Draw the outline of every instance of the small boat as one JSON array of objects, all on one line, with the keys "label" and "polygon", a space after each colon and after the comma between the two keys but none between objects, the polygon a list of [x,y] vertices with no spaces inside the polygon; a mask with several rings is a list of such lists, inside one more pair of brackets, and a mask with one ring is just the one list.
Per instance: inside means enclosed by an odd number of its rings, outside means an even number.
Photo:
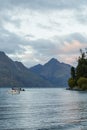
[{"label": "small boat", "polygon": [[20,94],[20,91],[18,90],[11,90],[10,93],[13,94]]},{"label": "small boat", "polygon": [[20,91],[20,88],[16,87],[12,87],[12,90],[16,91]]},{"label": "small boat", "polygon": [[12,87],[12,88],[9,93],[14,94],[20,94],[20,91],[25,91],[25,89],[17,87]]},{"label": "small boat", "polygon": [[14,87],[13,86],[12,90],[17,91],[25,91],[25,89],[24,88]]}]

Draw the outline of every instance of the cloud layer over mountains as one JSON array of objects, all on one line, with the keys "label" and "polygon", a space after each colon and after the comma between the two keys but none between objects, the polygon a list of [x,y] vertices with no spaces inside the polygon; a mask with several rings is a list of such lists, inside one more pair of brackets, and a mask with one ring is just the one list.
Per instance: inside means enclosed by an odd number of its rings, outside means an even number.
[{"label": "cloud layer over mountains", "polygon": [[81,1],[83,0],[30,0],[0,0],[0,19],[1,17],[0,24],[0,51],[4,51],[8,55],[15,60],[19,60],[23,62],[26,66],[32,66],[36,64],[41,63],[43,64],[53,57],[70,64],[75,65],[76,63],[76,59],[78,56],[80,47],[81,48],[86,48],[87,46],[87,32],[86,25],[87,27],[87,22],[86,18],[87,16],[86,12],[87,12],[86,6],[87,4],[87,0]]}]

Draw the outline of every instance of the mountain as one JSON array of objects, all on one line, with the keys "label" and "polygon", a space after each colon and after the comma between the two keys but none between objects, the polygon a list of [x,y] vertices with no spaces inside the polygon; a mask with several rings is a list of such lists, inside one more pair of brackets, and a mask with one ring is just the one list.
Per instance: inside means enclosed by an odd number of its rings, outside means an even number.
[{"label": "mountain", "polygon": [[63,63],[61,63],[56,59],[53,58],[45,64],[43,65],[39,64],[33,67],[29,68],[25,67],[21,62],[15,61],[14,61],[7,56],[4,52],[0,52],[0,87],[11,87],[15,86],[24,87],[60,87],[58,86],[63,87],[67,86],[67,81],[70,76],[70,70],[71,66],[67,64]]},{"label": "mountain", "polygon": [[71,66],[67,64],[63,63],[60,63],[57,59],[53,58],[52,59],[42,66],[41,64],[40,66],[40,64],[33,67],[29,69],[30,71],[35,73],[36,74],[37,74],[46,80],[47,80],[56,87],[61,86],[59,87],[64,87],[68,85],[67,82],[67,81],[70,76],[70,70]]},{"label": "mountain", "polygon": [[27,68],[20,62],[17,61],[15,62],[8,57],[4,52],[0,52],[0,87],[10,87],[15,86],[19,87],[17,86],[22,87],[52,87],[51,83],[48,81],[44,79],[38,75],[32,72]]}]

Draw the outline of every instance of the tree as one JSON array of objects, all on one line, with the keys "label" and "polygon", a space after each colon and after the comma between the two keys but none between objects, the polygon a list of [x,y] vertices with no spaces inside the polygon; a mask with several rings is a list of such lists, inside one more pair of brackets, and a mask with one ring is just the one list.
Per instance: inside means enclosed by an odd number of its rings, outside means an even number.
[{"label": "tree", "polygon": [[85,90],[87,89],[87,78],[82,77],[81,76],[77,82],[78,85],[80,89]]},{"label": "tree", "polygon": [[68,84],[71,90],[72,89],[75,87],[76,83],[75,79],[71,78],[68,80]]},{"label": "tree", "polygon": [[86,48],[84,52],[81,48],[80,50],[80,55],[78,59],[78,64],[76,68],[76,69],[73,67],[71,67],[71,77],[68,81],[68,83],[70,87],[70,88],[74,88],[76,86],[81,89],[83,90],[87,89],[87,50]]},{"label": "tree", "polygon": [[81,78],[79,77],[83,77],[87,76],[87,63],[86,52],[83,52],[80,48],[81,55],[78,59],[78,64],[76,70],[77,79]]},{"label": "tree", "polygon": [[75,68],[73,67],[71,67],[71,76],[74,80],[76,76],[75,75]]}]

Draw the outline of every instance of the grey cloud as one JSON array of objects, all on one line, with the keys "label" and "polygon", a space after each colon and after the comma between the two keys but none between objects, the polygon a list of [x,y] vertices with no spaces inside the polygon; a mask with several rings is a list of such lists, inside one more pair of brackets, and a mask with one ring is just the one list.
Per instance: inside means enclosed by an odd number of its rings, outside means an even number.
[{"label": "grey cloud", "polygon": [[63,28],[61,24],[61,23],[54,22],[50,20],[49,19],[49,23],[45,24],[46,25],[39,23],[37,23],[37,27],[38,27],[45,30],[49,31],[53,31],[52,30],[61,32],[62,27]]},{"label": "grey cloud", "polygon": [[19,19],[12,19],[12,14],[8,14],[5,12],[3,12],[3,15],[0,15],[1,21],[0,22],[0,26],[3,26],[3,23],[6,22],[10,23],[15,24],[16,27],[19,28],[20,28],[20,26],[21,20]]},{"label": "grey cloud", "polygon": [[[15,11],[19,12],[24,13],[22,12],[26,9],[27,10],[31,10],[31,12],[34,11],[39,11],[40,13],[43,12],[48,13],[46,12],[50,13],[47,11],[53,11],[58,10],[56,11],[67,10],[72,10],[70,11],[74,10],[73,15],[74,13],[73,18],[81,23],[81,24],[84,23],[86,24],[87,23],[86,16],[84,13],[84,8],[86,8],[87,2],[87,0],[3,0],[5,1],[1,0],[0,1],[0,8],[1,12],[0,13],[1,21],[4,22],[2,21],[7,21],[11,23],[16,24],[14,25],[18,28],[20,28],[21,21],[20,19],[16,20],[17,19],[13,20],[11,19],[12,15],[14,15],[12,11],[17,12]],[[53,28],[49,26],[47,26],[41,25],[41,23],[36,26],[38,26],[45,29],[49,29],[49,30]],[[55,20],[54,24],[52,23],[54,26],[61,26],[59,22],[58,24]],[[7,10],[11,10],[10,11],[11,14],[9,15]],[[55,30],[57,29],[55,28],[54,28]],[[51,21],[50,22],[51,24]]]},{"label": "grey cloud", "polygon": [[6,9],[6,8],[11,9],[15,7],[32,9],[37,10],[46,10],[55,9],[53,10],[58,9],[56,10],[60,9],[58,10],[65,9],[72,9],[70,10],[75,9],[79,9],[81,8],[87,4],[87,0],[3,0],[5,1],[1,0],[0,1],[0,8],[3,9],[3,8]]},{"label": "grey cloud", "polygon": [[87,38],[82,34],[78,33],[74,33],[67,36],[65,36],[64,40],[68,42],[72,42],[74,40],[80,41],[82,43],[86,43],[87,42]]},{"label": "grey cloud", "polygon": [[60,36],[54,36],[53,38],[54,40],[58,40],[60,43],[64,43],[64,40],[66,42],[70,42],[70,43],[74,41],[74,40],[78,41],[82,43],[86,43],[87,41],[87,37],[80,33],[76,32],[77,33],[72,33],[68,35],[64,35],[59,37]]},{"label": "grey cloud", "polygon": [[[59,60],[63,59],[61,60],[65,61],[64,57],[68,58],[67,59],[71,57],[71,59],[73,55],[74,56],[78,57],[78,54],[80,49],[79,47],[77,48],[74,47],[73,49],[73,47],[74,43],[73,45],[73,41],[75,41],[75,40],[81,43],[84,48],[87,42],[87,38],[82,34],[78,33],[74,33],[69,35],[58,37],[56,37],[56,40],[54,37],[54,41],[49,40],[39,39],[35,41],[31,41],[30,40],[29,45],[33,47],[34,50],[36,50],[35,57],[37,59],[40,61],[41,64],[43,60],[43,63],[49,59],[53,58],[54,57],[59,59]],[[71,48],[69,49],[71,50],[63,51],[67,49],[67,47],[65,43],[65,42],[68,42],[68,45],[69,43]]]},{"label": "grey cloud", "polygon": [[[40,39],[33,41],[35,40],[30,40],[28,41],[23,38],[22,38],[17,35],[13,33],[8,32],[8,31],[3,28],[0,28],[0,51],[3,51],[7,53],[7,54],[11,54],[15,55],[15,53],[17,53],[21,54],[25,52],[25,48],[22,47],[21,49],[20,45],[21,45],[25,47],[29,46],[28,45],[32,47],[32,48],[37,52],[38,58],[40,54],[41,55],[48,56],[52,54],[52,51],[51,50],[55,47],[53,43],[49,40]],[[27,36],[23,36],[26,37],[35,37],[32,35],[25,35]]]},{"label": "grey cloud", "polygon": [[[64,54],[64,51],[63,53],[62,48],[66,45],[63,43],[68,42],[69,44],[73,44],[71,43],[76,40],[77,41],[78,41],[82,44],[87,43],[87,38],[83,35],[78,33],[74,33],[69,35],[59,37],[57,36],[54,37],[54,40],[41,39],[35,40],[31,40],[27,41],[20,37],[15,34],[11,33],[10,33],[7,31],[3,29],[1,30],[0,31],[0,50],[10,54],[15,54],[16,52],[20,53],[24,53],[25,51],[25,49],[21,48],[20,45],[22,45],[26,47],[29,45],[30,46],[35,50],[39,57],[39,55],[50,57],[51,56],[55,56],[59,54]],[[68,52],[72,54],[74,52]]]},{"label": "grey cloud", "polygon": [[24,44],[24,41],[19,37],[15,34],[13,33],[11,33],[6,30],[2,28],[0,30],[0,51],[5,51],[7,53],[14,53],[19,51],[20,52],[25,51],[21,49],[19,45]]},{"label": "grey cloud", "polygon": [[76,41],[83,45],[83,47],[84,49],[87,43],[87,37],[82,34],[78,33],[71,33],[73,34],[65,35],[60,37],[56,36],[54,38],[54,42],[56,39],[56,41],[58,45],[58,54],[66,54],[66,53],[70,55],[75,54],[79,53],[77,52],[82,48],[75,48],[73,49],[72,47],[72,50],[68,50],[67,52],[64,52],[64,48],[66,48],[66,46],[65,42],[71,45],[72,45],[73,48],[73,43]]},{"label": "grey cloud", "polygon": [[86,14],[87,10],[84,9],[84,10],[80,12],[76,12],[75,15],[75,19],[81,24],[87,24],[87,18],[86,20],[87,16],[87,12]]},{"label": "grey cloud", "polygon": [[72,53],[73,55],[73,52],[77,54],[80,48],[77,48],[73,50],[73,48],[71,51],[65,52],[63,51],[64,47],[66,48],[65,42],[67,42],[69,44],[73,46],[73,42],[76,41],[80,42],[83,46],[83,48],[85,44],[86,46],[87,40],[86,36],[82,35],[84,34],[77,33],[73,33],[73,34],[61,36],[62,37],[56,36],[55,35],[54,40],[40,39],[33,41],[28,42],[26,45],[28,44],[28,45],[32,46],[33,49],[36,50],[37,53],[39,57],[39,55],[50,57],[56,57],[57,55],[66,54],[66,53],[71,55]]},{"label": "grey cloud", "polygon": [[25,37],[28,38],[34,38],[34,35],[30,34],[26,34]]},{"label": "grey cloud", "polygon": [[[20,45],[22,45],[26,47],[28,45],[29,45],[35,50],[39,53],[41,54],[48,55],[53,52],[50,52],[50,50],[54,48],[54,44],[49,40],[40,39],[33,41],[35,40],[30,40],[28,41],[21,37],[20,37],[17,35],[8,31],[5,29],[1,27],[0,30],[0,51],[4,51],[9,54],[15,54],[17,51],[17,53],[21,53],[25,52],[25,48],[24,50],[23,47],[21,49]],[[25,35],[24,37],[34,37],[33,35],[27,34],[29,35]]]},{"label": "grey cloud", "polygon": [[54,53],[53,52],[52,50],[54,50],[55,46],[53,42],[51,40],[39,39],[38,40],[32,41],[31,40],[29,44],[37,51],[38,51],[38,53],[49,56]]},{"label": "grey cloud", "polygon": [[52,28],[52,26],[50,25],[43,25],[40,23],[38,23],[37,26],[41,28],[45,29],[49,30],[47,29],[51,30]]}]

